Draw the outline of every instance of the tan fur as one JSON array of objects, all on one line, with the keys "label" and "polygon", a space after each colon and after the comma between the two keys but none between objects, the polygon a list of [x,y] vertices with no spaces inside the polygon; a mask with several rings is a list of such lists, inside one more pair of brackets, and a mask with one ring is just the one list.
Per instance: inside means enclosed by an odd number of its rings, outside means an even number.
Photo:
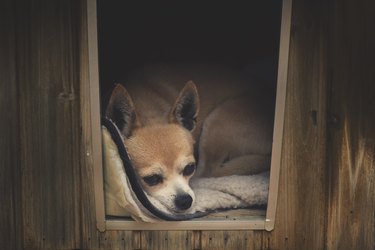
[{"label": "tan fur", "polygon": [[[168,180],[179,174],[182,171],[186,164],[194,162],[193,147],[194,142],[190,133],[176,124],[168,124],[162,125],[158,124],[144,127],[135,130],[133,135],[130,139],[126,139],[125,143],[132,161],[137,168],[136,170],[141,177],[157,173],[161,174]],[[145,185],[146,189],[162,188],[162,186],[151,187],[151,188]]]},{"label": "tan fur", "polygon": [[205,119],[201,133],[199,148],[199,156],[198,175],[208,177],[215,177],[231,175],[235,174],[240,175],[251,175],[266,171],[270,165],[270,155],[272,144],[272,130],[273,126],[272,111],[272,101],[265,99],[255,93],[246,93],[229,99],[217,106]]},{"label": "tan fur", "polygon": [[[193,153],[194,142],[198,141],[199,164],[197,174],[201,176],[218,176],[238,174],[253,174],[268,170],[269,166],[272,138],[272,101],[266,98],[256,84],[252,84],[235,72],[203,65],[196,67],[176,66],[171,65],[146,68],[137,73],[125,83],[126,89],[119,84],[115,87],[106,110],[106,115],[117,123],[125,138],[125,144],[144,189],[151,195],[158,199],[174,212],[181,212],[187,209],[186,195],[194,199],[194,195],[188,184],[191,175],[187,176],[183,175],[184,168],[195,161]],[[156,185],[148,185],[143,179],[154,175],[162,176],[163,180]],[[181,207],[181,196],[186,203]]]}]

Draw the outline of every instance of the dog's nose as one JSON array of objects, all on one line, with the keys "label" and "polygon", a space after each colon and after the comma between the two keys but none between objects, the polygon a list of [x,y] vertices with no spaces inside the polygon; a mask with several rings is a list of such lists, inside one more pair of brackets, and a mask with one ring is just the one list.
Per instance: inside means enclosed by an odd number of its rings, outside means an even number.
[{"label": "dog's nose", "polygon": [[176,205],[178,209],[183,210],[185,210],[191,207],[193,199],[192,198],[190,195],[186,194],[187,195],[180,195],[176,197],[175,201],[175,205]]}]

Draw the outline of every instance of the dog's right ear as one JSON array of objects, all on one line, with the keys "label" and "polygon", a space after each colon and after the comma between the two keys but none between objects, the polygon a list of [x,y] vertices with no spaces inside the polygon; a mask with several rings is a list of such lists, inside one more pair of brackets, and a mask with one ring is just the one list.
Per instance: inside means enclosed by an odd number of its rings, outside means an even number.
[{"label": "dog's right ear", "polygon": [[107,118],[111,119],[116,125],[119,129],[124,137],[128,137],[131,135],[131,131],[136,127],[140,125],[139,124],[132,99],[124,87],[120,84],[116,84],[115,88],[113,90],[107,106],[105,114]]}]

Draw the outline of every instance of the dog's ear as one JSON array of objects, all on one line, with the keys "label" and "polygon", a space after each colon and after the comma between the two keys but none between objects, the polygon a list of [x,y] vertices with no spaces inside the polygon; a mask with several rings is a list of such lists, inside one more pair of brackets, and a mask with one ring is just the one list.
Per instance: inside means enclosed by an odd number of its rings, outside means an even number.
[{"label": "dog's ear", "polygon": [[120,84],[116,84],[115,88],[113,90],[107,106],[105,114],[107,118],[111,119],[114,122],[121,132],[123,136],[128,137],[131,135],[131,131],[136,127],[140,125],[139,124],[135,110],[133,102],[130,96],[124,87]]},{"label": "dog's ear", "polygon": [[197,89],[195,85],[192,81],[188,81],[179,94],[177,99],[171,110],[170,115],[170,119],[169,117],[170,122],[176,122],[178,123],[190,131],[194,130],[196,124],[196,120],[199,110],[199,99]]}]

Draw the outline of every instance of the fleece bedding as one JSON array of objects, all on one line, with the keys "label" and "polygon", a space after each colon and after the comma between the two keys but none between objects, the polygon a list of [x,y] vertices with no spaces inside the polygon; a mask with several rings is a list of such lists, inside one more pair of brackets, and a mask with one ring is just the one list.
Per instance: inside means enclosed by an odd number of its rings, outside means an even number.
[{"label": "fleece bedding", "polygon": [[102,138],[104,173],[104,183],[106,215],[121,217],[130,217],[137,221],[152,222],[158,222],[163,220],[174,221],[188,220],[204,216],[212,212],[241,208],[248,208],[256,206],[266,206],[268,197],[269,177],[269,172],[248,176],[230,176],[214,178],[192,178],[190,184],[195,194],[196,198],[191,208],[184,214],[173,214],[162,204],[142,190],[140,185],[137,180],[121,136],[116,126],[110,120],[104,120],[102,128]]}]

